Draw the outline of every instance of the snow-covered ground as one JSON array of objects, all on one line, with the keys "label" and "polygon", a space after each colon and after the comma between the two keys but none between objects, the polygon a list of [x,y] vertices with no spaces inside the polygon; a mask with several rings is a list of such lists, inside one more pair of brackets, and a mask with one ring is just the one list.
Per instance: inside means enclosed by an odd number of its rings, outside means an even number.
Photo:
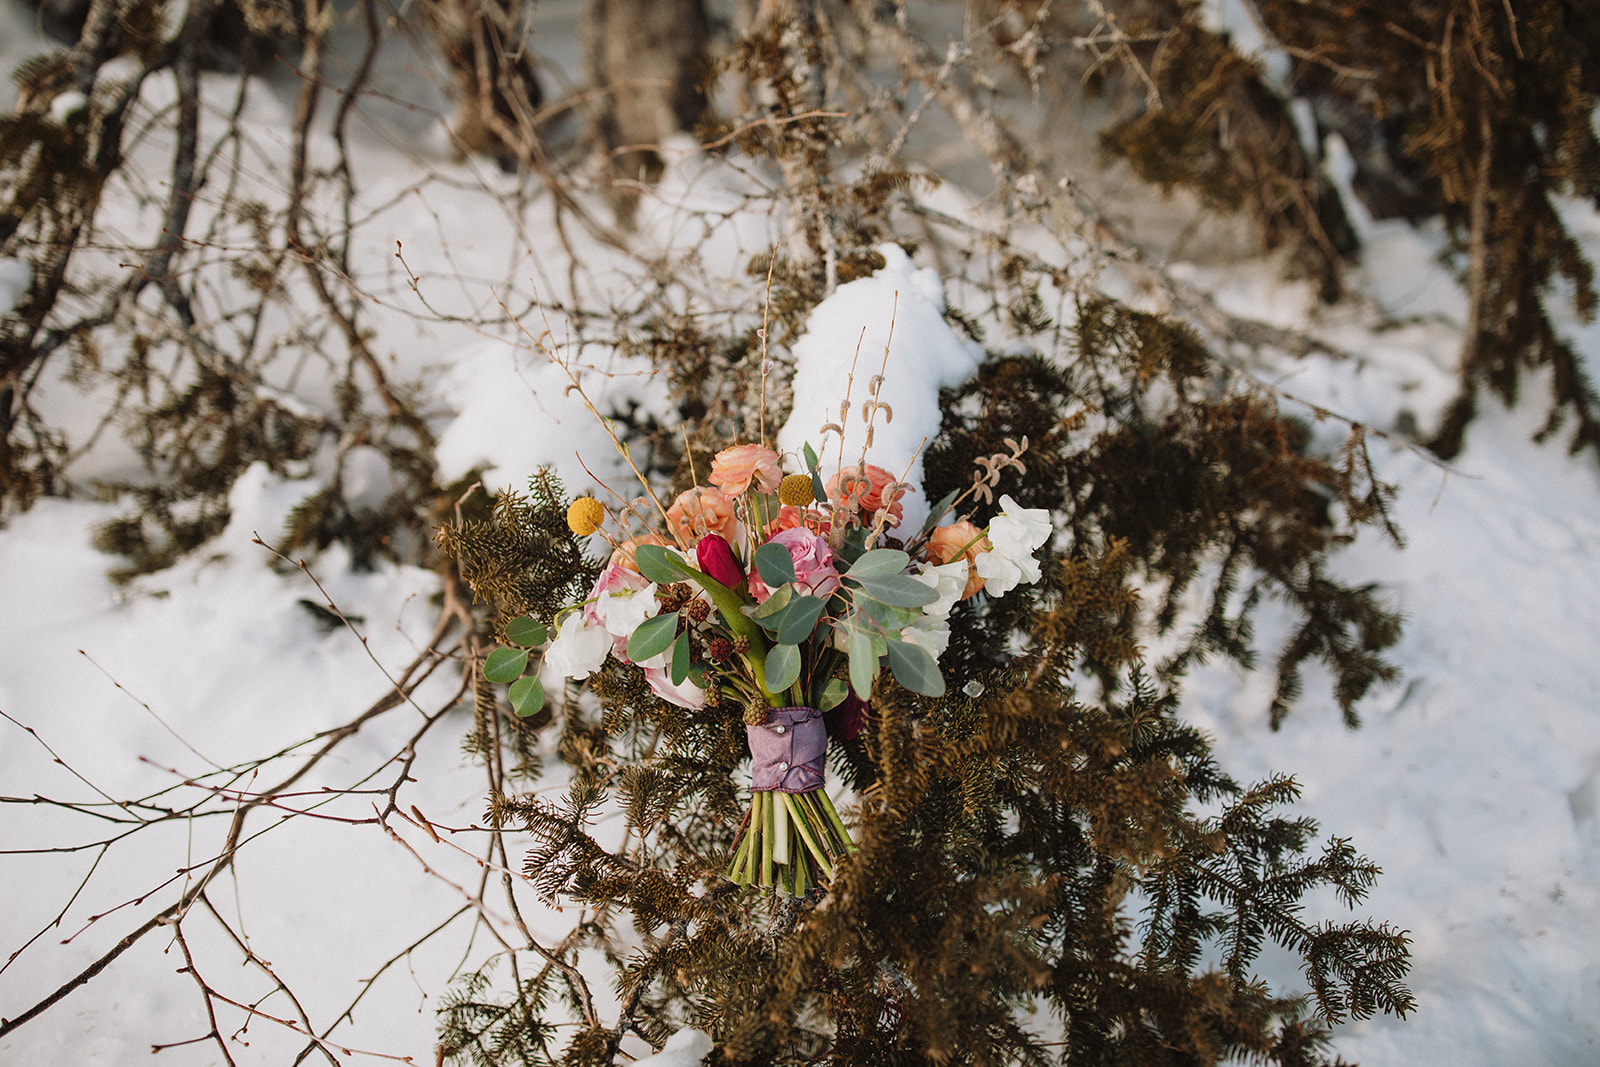
[{"label": "snow-covered ground", "polygon": [[[1287,771],[1305,787],[1302,808],[1386,870],[1364,911],[1412,931],[1416,1016],[1348,1024],[1336,1034],[1341,1055],[1371,1067],[1414,1065],[1569,1067],[1600,1062],[1600,475],[1595,458],[1532,442],[1546,392],[1530,382],[1525,407],[1510,412],[1489,401],[1450,468],[1382,438],[1371,442],[1380,477],[1398,486],[1403,550],[1367,533],[1337,559],[1345,578],[1376,582],[1407,619],[1395,659],[1404,677],[1360,708],[1365,725],[1351,732],[1317,678],[1278,733],[1267,729],[1268,679],[1210,666],[1189,680],[1185,713],[1214,736],[1223,766],[1242,780]],[[41,801],[0,806],[0,1016],[12,1017],[108,952],[209,865],[233,807],[307,761],[306,738],[350,721],[381,698],[429,642],[439,581],[430,571],[388,565],[358,573],[338,548],[296,570],[254,542],[274,537],[309,486],[256,468],[235,487],[229,529],[174,569],[116,588],[89,537],[116,509],[87,500],[44,500],[0,531],[0,795]],[[400,805],[455,833],[431,834],[413,818],[371,819],[403,769],[393,758],[459,682],[445,664],[404,704],[374,717],[283,800],[313,816],[264,811],[210,900],[324,1029],[360,996],[331,1047],[432,1063],[435,1007],[450,974],[496,948],[473,919],[511,929],[476,860],[486,778],[457,748],[469,713],[458,710],[417,745]],[[1434,261],[1435,235],[1367,223],[1368,258],[1355,283],[1367,296],[1309,322],[1305,295],[1262,261],[1175,267],[1227,308],[1318,332],[1357,358],[1286,361],[1261,372],[1284,391],[1383,429],[1408,412],[1426,424],[1449,394],[1463,301]],[[184,952],[210,987],[263,1013],[241,1033],[243,1011],[217,1003],[237,1063],[286,1064],[305,1039],[267,1016],[292,1020],[298,1010],[214,923],[185,921],[185,943],[158,929],[42,1016],[0,1039],[0,1062],[114,1064],[144,1060],[153,1046],[196,1040],[211,1028]],[[461,335],[419,336],[410,318],[395,316],[392,346],[431,380],[442,408],[441,462],[449,475],[487,461],[491,485],[516,485],[540,462],[553,462],[577,485],[574,452],[604,464],[608,446],[554,369],[515,344]],[[499,207],[465,176],[454,200],[437,185],[372,229],[371,262],[436,249],[463,278],[502,278],[518,254],[555,279],[562,247],[533,220],[523,250],[491,229]],[[740,180],[685,154],[640,215],[645,234],[669,244],[696,207],[737,205]],[[228,780],[204,819],[172,818],[102,850],[132,815],[109,801],[146,795],[177,809],[224,783],[207,772],[281,752],[259,771]],[[586,348],[597,388],[651,403],[663,394],[646,367]],[[728,262],[742,263],[774,237],[770,219],[732,219],[712,235]],[[414,157],[373,142],[363,148],[396,190],[418,173]],[[216,1044],[200,1041],[163,1050],[161,1064],[220,1063]],[[30,50],[25,24],[2,24],[5,66]],[[304,603],[327,599],[355,624],[328,629]],[[524,912],[537,935],[565,929],[572,914]],[[1572,223],[1600,259],[1600,221],[1575,209]],[[842,311],[816,330],[851,338],[864,326]],[[1600,329],[1571,324],[1583,352],[1600,355]],[[99,804],[100,819],[50,803]],[[925,293],[937,280],[904,273]]]}]

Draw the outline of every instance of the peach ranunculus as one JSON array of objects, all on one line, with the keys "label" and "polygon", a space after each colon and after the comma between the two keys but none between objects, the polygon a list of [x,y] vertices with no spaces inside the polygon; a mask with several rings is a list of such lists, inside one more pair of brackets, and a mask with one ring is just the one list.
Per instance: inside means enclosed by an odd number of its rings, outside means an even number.
[{"label": "peach ranunculus", "polygon": [[984,579],[978,575],[974,562],[979,554],[990,550],[992,546],[981,528],[966,520],[958,521],[935,528],[929,536],[925,552],[929,561],[936,564],[946,564],[963,555],[968,563],[968,578],[962,594],[963,600],[972,596],[984,588]]},{"label": "peach ranunculus", "polygon": [[726,449],[714,455],[708,480],[730,497],[745,493],[753,479],[761,492],[775,492],[782,479],[778,453],[770,449],[754,444],[743,444]]},{"label": "peach ranunculus", "polygon": [[737,524],[732,500],[719,489],[694,487],[682,492],[667,510],[667,519],[677,529],[685,544],[692,544],[707,533],[713,533],[731,541]]},{"label": "peach ranunculus", "polygon": [[667,546],[667,542],[660,536],[652,532],[631,538],[617,545],[610,558],[611,564],[637,572],[636,552],[639,545],[654,545]]},{"label": "peach ranunculus", "polygon": [[774,534],[783,530],[798,528],[805,528],[825,535],[830,529],[830,522],[811,509],[804,509],[791,505],[781,505],[777,518],[767,526],[767,535],[769,539]]},{"label": "peach ranunculus", "polygon": [[843,506],[853,501],[864,525],[875,522],[875,514],[887,505],[889,516],[886,526],[899,526],[903,512],[903,497],[910,488],[890,489],[899,482],[890,472],[874,465],[865,464],[858,468],[844,469],[827,482],[826,493],[835,506]]}]

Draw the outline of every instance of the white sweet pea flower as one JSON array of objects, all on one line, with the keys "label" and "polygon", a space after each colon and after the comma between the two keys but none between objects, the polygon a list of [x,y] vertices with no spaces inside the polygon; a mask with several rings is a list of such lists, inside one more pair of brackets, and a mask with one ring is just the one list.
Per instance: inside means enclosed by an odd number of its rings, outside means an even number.
[{"label": "white sweet pea flower", "polygon": [[1021,509],[1008,494],[1001,497],[1002,514],[991,520],[987,535],[993,547],[990,551],[979,554],[975,562],[977,572],[985,581],[985,591],[992,596],[1002,595],[1020,584],[1030,584],[1041,578],[1040,568],[1032,553],[1048,541],[1052,532],[1047,509]]},{"label": "white sweet pea flower", "polygon": [[938,593],[938,600],[922,606],[923,615],[938,619],[945,619],[955,604],[962,596],[968,576],[968,563],[963,557],[942,565],[922,564],[913,572],[913,576],[933,588]]},{"label": "white sweet pea flower", "polygon": [[643,622],[659,613],[659,603],[655,597],[656,583],[650,583],[641,589],[636,590],[625,587],[617,588],[602,593],[597,597],[594,607],[594,613],[611,636],[626,641]]},{"label": "white sweet pea flower", "polygon": [[556,639],[545,649],[542,669],[563,679],[585,677],[601,666],[612,648],[613,640],[605,629],[587,624],[582,612],[575,611],[568,614],[560,623]]},{"label": "white sweet pea flower", "polygon": [[951,637],[947,620],[925,616],[915,624],[900,630],[900,639],[904,642],[921,648],[937,661],[948,646]]}]

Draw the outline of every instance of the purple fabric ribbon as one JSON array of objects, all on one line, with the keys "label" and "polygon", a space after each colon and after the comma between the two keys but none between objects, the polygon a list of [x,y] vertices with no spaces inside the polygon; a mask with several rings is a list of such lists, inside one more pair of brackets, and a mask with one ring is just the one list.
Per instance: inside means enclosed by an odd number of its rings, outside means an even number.
[{"label": "purple fabric ribbon", "polygon": [[827,736],[822,714],[814,708],[799,706],[769,709],[766,724],[745,727],[753,759],[753,790],[803,793],[819,789],[823,786]]}]

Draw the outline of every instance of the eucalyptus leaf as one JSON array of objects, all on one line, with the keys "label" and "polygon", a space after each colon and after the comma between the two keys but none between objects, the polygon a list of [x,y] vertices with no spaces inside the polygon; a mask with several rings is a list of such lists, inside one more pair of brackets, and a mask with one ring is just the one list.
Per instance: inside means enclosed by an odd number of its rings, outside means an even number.
[{"label": "eucalyptus leaf", "polygon": [[685,578],[695,578],[699,573],[685,563],[673,553],[663,546],[657,545],[638,545],[635,551],[635,558],[640,574],[652,582],[661,583],[676,582]]},{"label": "eucalyptus leaf", "polygon": [[874,629],[885,632],[897,632],[921,617],[923,613],[917,608],[909,608],[897,607],[865,596],[855,599],[856,607],[860,614],[870,621]]},{"label": "eucalyptus leaf", "polygon": [[528,661],[529,653],[524,649],[502,647],[496,649],[488,655],[484,663],[483,671],[485,679],[497,683],[506,683],[514,681],[522,675]]},{"label": "eucalyptus leaf", "polygon": [[534,715],[543,707],[545,700],[545,693],[537,675],[528,675],[512,683],[508,690],[508,697],[515,713],[520,717],[528,717]]},{"label": "eucalyptus leaf", "polygon": [[673,645],[680,613],[674,611],[648,619],[637,627],[629,640],[627,649],[628,659],[635,663],[644,662],[665,651]]},{"label": "eucalyptus leaf", "polygon": [[848,643],[850,685],[862,700],[870,699],[872,685],[878,671],[878,660],[873,651],[870,636],[866,631],[857,628],[850,631]]},{"label": "eucalyptus leaf", "polygon": [[[787,607],[796,594],[796,587],[791,583],[777,587],[761,605],[749,606],[742,609],[747,616],[758,620],[765,620],[777,614]],[[770,629],[767,624],[763,622],[763,626]]]},{"label": "eucalyptus leaf", "polygon": [[799,677],[801,660],[799,648],[793,644],[775,644],[766,654],[766,682],[768,689],[774,693],[778,693],[792,685]]},{"label": "eucalyptus leaf", "polygon": [[908,554],[901,550],[883,548],[871,550],[863,554],[851,564],[847,573],[852,579],[859,579],[880,576],[900,575],[909,565],[910,559]]},{"label": "eucalyptus leaf", "polygon": [[798,644],[811,635],[826,604],[821,598],[809,596],[799,596],[794,599],[785,610],[768,622],[776,622],[775,639],[779,644]]},{"label": "eucalyptus leaf", "polygon": [[803,445],[802,454],[804,461],[807,470],[814,473],[819,466],[820,461],[818,456],[811,444],[808,442]]},{"label": "eucalyptus leaf", "polygon": [[812,490],[813,498],[816,503],[823,504],[828,502],[825,486],[819,474],[813,469],[811,472]]},{"label": "eucalyptus leaf", "polygon": [[907,575],[894,574],[857,579],[861,594],[889,605],[900,607],[916,607],[930,603],[938,599],[937,590],[916,578]]},{"label": "eucalyptus leaf", "polygon": [[945,691],[944,681],[935,660],[925,649],[905,641],[889,640],[886,649],[888,661],[894,678],[900,685],[913,692],[932,697],[942,696]]},{"label": "eucalyptus leaf", "polygon": [[841,679],[831,677],[823,686],[817,698],[818,709],[825,712],[830,710],[842,703],[849,692],[849,685]]},{"label": "eucalyptus leaf", "polygon": [[505,627],[506,636],[510,644],[523,648],[533,647],[543,643],[549,635],[546,626],[537,620],[527,616],[520,616],[509,621]]},{"label": "eucalyptus leaf", "polygon": [[688,632],[679,634],[673,645],[673,649],[671,661],[671,677],[674,685],[681,685],[688,676],[690,665],[690,645]]},{"label": "eucalyptus leaf", "polygon": [[753,557],[754,564],[761,579],[768,587],[775,587],[796,580],[792,557],[783,545],[768,541],[757,548]]}]

